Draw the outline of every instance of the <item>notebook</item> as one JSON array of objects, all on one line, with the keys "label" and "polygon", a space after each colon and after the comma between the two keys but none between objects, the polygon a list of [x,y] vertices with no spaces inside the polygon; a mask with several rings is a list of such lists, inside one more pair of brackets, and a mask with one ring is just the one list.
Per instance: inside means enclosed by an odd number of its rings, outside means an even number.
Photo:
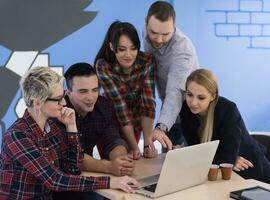
[{"label": "notebook", "polygon": [[256,187],[245,188],[240,190],[234,191],[230,193],[230,197],[234,198],[232,199],[243,200],[269,200],[270,198],[270,190],[267,189],[260,186],[254,186]]},{"label": "notebook", "polygon": [[150,198],[154,198],[158,197],[178,191],[200,184],[206,181],[208,172],[213,160],[219,141],[214,141],[186,147],[169,151],[166,155],[160,174],[148,177],[138,180],[142,187],[135,192]]}]

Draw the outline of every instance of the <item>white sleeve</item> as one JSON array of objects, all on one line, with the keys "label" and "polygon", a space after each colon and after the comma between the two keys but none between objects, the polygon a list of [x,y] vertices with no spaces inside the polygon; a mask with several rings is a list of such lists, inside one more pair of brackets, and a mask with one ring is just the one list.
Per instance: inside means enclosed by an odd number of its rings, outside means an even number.
[{"label": "white sleeve", "polygon": [[189,75],[194,69],[198,68],[198,63],[196,54],[192,48],[192,46],[190,50],[188,48],[180,49],[179,46],[177,50],[176,48],[173,56],[173,60],[171,61],[172,65],[169,66],[169,70],[166,88],[165,98],[160,113],[160,117],[158,121],[167,125],[169,130],[175,122],[180,112],[184,98],[185,85],[186,79]]}]

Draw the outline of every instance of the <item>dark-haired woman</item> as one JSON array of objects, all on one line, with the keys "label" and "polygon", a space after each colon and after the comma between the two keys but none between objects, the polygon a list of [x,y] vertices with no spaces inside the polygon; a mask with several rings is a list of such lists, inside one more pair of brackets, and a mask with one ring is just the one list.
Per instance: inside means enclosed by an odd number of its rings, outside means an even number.
[{"label": "dark-haired woman", "polygon": [[153,123],[155,115],[155,63],[153,57],[140,51],[140,42],[137,31],[131,23],[117,21],[112,23],[108,30],[103,43],[95,59],[95,65],[100,83],[107,97],[113,102],[115,109],[119,125],[120,125],[122,134],[130,146],[130,153],[132,153],[134,159],[139,159],[141,155],[138,144],[142,131],[144,138],[144,156],[150,158],[156,156],[156,151],[153,147],[150,135],[153,127]]}]

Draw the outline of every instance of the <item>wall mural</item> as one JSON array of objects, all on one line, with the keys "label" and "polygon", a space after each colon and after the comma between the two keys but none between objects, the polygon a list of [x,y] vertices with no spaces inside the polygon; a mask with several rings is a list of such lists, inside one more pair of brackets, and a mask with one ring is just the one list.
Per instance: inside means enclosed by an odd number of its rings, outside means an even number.
[{"label": "wall mural", "polygon": [[[0,141],[2,137],[2,133],[15,121],[16,117],[21,116],[25,108],[19,88],[19,81],[22,75],[29,69],[38,65],[49,66],[61,74],[65,68],[76,62],[87,62],[92,63],[97,52],[103,40],[108,26],[115,20],[127,21],[135,25],[140,36],[143,28],[145,16],[149,7],[155,0],[129,0],[125,1],[119,0],[45,0],[0,0],[0,7],[0,132]],[[201,65],[213,70],[219,79],[221,94],[236,102],[246,123],[248,130],[255,131],[270,131],[270,124],[269,95],[267,86],[269,85],[270,61],[268,49],[270,48],[270,0],[209,0],[171,1],[177,12],[177,26],[187,34],[193,41],[196,47]],[[161,106],[157,96],[157,107]],[[157,108],[157,117],[160,112]]]},{"label": "wall mural", "polygon": [[[61,74],[63,73],[63,67],[60,62],[58,66],[50,66],[50,54],[42,51],[47,48],[88,24],[95,19],[97,12],[91,11],[84,11],[84,9],[92,3],[92,0],[35,0],[29,0],[25,1],[17,0],[0,0],[0,44],[11,51],[11,53],[5,65],[0,67],[0,94],[6,94],[0,96],[0,122],[2,135],[5,132],[6,128],[3,118],[7,111],[11,103],[18,92],[19,88],[19,81],[22,75],[28,70],[36,66],[49,66]],[[25,106],[20,96],[13,110],[17,116],[22,116]]]}]

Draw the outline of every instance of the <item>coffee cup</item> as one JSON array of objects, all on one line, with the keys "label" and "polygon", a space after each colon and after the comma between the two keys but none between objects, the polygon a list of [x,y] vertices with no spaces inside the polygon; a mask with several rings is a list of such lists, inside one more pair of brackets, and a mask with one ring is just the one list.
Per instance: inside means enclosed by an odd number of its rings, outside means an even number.
[{"label": "coffee cup", "polygon": [[219,165],[212,164],[210,167],[208,174],[208,180],[211,181],[216,181],[217,179],[219,169]]},{"label": "coffee cup", "polygon": [[233,167],[233,164],[227,163],[224,163],[220,164],[220,165],[222,176],[222,178],[225,180],[230,180],[231,178],[232,171]]}]

